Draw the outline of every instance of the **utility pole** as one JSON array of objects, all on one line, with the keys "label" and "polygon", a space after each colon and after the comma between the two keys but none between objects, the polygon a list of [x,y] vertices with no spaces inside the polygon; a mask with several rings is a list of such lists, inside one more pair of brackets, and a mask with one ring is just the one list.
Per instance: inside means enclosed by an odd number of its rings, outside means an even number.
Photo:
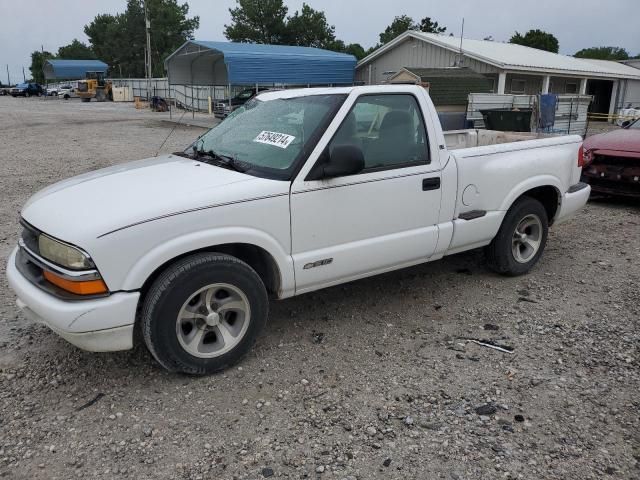
[{"label": "utility pole", "polygon": [[457,66],[462,67],[463,65],[463,53],[462,46],[464,31],[464,16],[462,19],[462,24],[460,42],[459,55],[459,65]]},{"label": "utility pole", "polygon": [[147,101],[151,101],[151,78],[152,74],[151,65],[151,50],[150,27],[150,21],[148,15],[147,1],[145,0],[144,5],[145,20],[146,38],[146,52],[145,59],[146,63],[147,83]]},{"label": "utility pole", "polygon": [[8,64],[6,64],[7,76],[7,86],[10,86],[11,84],[10,79],[9,68]]},{"label": "utility pole", "polygon": [[45,83],[45,90],[48,84],[48,83],[45,78],[44,65],[45,67],[44,48],[42,44],[41,47],[41,53],[42,65],[41,63],[42,69],[42,77]]},{"label": "utility pole", "polygon": [[23,81],[26,82],[26,77],[25,73],[24,66],[22,67],[23,75]]}]

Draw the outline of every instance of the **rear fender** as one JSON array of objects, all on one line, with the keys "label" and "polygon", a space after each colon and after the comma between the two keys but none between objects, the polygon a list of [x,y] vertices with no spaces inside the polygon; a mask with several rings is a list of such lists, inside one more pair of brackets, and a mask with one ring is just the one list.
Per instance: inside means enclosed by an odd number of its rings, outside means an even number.
[{"label": "rear fender", "polygon": [[499,209],[502,211],[507,211],[513,204],[516,200],[528,191],[538,187],[552,186],[556,191],[559,203],[557,211],[560,211],[560,204],[562,199],[563,189],[562,182],[556,177],[549,175],[541,175],[529,178],[518,184],[513,188],[505,198]]}]

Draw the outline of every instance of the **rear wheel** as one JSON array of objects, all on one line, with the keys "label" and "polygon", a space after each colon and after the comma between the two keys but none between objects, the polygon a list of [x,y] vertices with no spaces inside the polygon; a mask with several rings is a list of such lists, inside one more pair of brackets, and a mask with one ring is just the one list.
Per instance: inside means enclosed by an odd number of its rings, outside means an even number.
[{"label": "rear wheel", "polygon": [[496,237],[486,249],[487,262],[490,268],[499,273],[506,275],[514,276],[527,273],[538,261],[544,250],[548,234],[548,220],[545,208],[539,201],[525,196],[516,201],[509,210],[506,215]]},{"label": "rear wheel", "polygon": [[212,373],[226,368],[236,363],[248,352],[266,322],[268,311],[268,301],[265,287],[259,276],[249,265],[229,255],[210,253],[192,255],[180,260],[163,272],[153,284],[145,298],[141,316],[141,324],[144,341],[152,354],[162,366],[171,371],[199,375]]}]

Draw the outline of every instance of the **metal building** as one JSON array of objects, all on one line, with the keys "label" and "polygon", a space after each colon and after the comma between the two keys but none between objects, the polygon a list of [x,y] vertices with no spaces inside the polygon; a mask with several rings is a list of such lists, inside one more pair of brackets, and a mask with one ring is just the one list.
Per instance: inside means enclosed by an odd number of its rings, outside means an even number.
[{"label": "metal building", "polygon": [[451,36],[413,31],[407,31],[360,61],[356,68],[356,80],[368,84],[387,83],[389,79],[403,68],[425,68],[468,67],[492,79],[493,93],[522,94],[554,93],[561,94],[593,94],[592,112],[611,114],[630,103],[640,106],[640,70],[616,62],[581,59],[513,44],[491,41],[462,39]]},{"label": "metal building", "polygon": [[170,85],[242,85],[246,86],[263,85],[348,85],[353,83],[356,61],[355,56],[315,48],[305,47],[240,43],[201,41],[186,42],[165,60]]},{"label": "metal building", "polygon": [[102,72],[106,74],[108,68],[107,64],[99,60],[68,60],[50,59],[45,61],[43,68],[45,79],[50,80],[75,80],[84,79],[87,72]]}]

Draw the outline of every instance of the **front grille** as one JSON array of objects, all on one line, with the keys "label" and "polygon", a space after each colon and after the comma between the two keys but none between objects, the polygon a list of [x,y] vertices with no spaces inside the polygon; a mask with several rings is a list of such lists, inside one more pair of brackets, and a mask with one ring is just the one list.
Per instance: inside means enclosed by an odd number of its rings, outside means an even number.
[{"label": "front grille", "polygon": [[640,158],[627,157],[615,156],[599,155],[595,155],[592,164],[595,165],[606,165],[627,167],[631,167],[635,166],[640,168]]},{"label": "front grille", "polygon": [[604,178],[593,177],[587,176],[583,176],[583,180],[591,186],[593,191],[596,192],[606,193],[614,195],[627,195],[636,197],[640,197],[640,181],[636,182],[624,182],[617,180],[612,180]]}]

